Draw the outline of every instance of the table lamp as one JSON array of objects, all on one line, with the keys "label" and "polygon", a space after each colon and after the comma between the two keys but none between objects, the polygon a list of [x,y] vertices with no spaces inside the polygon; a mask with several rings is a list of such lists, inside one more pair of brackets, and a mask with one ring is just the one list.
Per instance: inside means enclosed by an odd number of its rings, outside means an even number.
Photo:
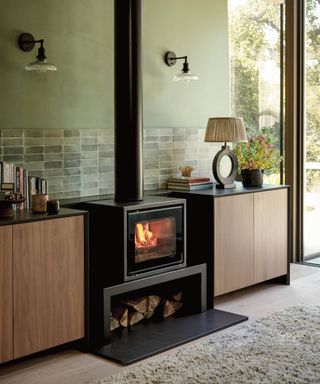
[{"label": "table lamp", "polygon": [[[238,161],[235,154],[226,143],[229,142],[236,142],[247,141],[246,131],[243,119],[235,117],[218,117],[216,118],[210,118],[209,117],[205,135],[205,142],[223,142],[222,148],[216,155],[213,160],[212,167],[213,176],[217,182],[216,188],[227,189],[236,187],[234,180],[238,171]],[[221,173],[220,163],[225,156],[229,157],[231,162],[231,169],[229,175],[225,178]]]}]

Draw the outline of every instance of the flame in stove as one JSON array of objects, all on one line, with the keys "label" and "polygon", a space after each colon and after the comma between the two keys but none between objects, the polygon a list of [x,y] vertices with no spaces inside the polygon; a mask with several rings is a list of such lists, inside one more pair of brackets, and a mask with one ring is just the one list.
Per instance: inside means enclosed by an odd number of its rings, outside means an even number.
[{"label": "flame in stove", "polygon": [[135,236],[135,244],[136,248],[147,248],[156,246],[158,238],[155,235],[150,229],[150,227],[149,223],[138,223],[137,225],[136,223]]}]

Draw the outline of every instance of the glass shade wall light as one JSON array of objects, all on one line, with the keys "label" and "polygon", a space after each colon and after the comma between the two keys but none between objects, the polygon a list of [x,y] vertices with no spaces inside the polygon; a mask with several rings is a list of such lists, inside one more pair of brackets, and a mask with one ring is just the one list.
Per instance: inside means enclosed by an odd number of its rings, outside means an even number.
[{"label": "glass shade wall light", "polygon": [[21,50],[28,52],[32,51],[36,43],[40,44],[40,47],[38,49],[38,55],[36,56],[36,60],[26,65],[25,68],[26,71],[36,71],[40,72],[57,71],[57,67],[47,61],[45,54],[44,41],[43,39],[37,40],[34,39],[33,35],[28,33],[24,33],[19,36],[18,44]]},{"label": "glass shade wall light", "polygon": [[187,56],[185,56],[177,57],[175,53],[171,51],[168,51],[165,55],[164,59],[166,64],[169,66],[171,66],[175,65],[177,60],[183,59],[184,60],[183,67],[180,73],[176,74],[173,79],[175,81],[181,81],[181,80],[189,82],[195,80],[199,80],[199,77],[195,74],[191,73],[189,68],[189,64],[187,60]]}]

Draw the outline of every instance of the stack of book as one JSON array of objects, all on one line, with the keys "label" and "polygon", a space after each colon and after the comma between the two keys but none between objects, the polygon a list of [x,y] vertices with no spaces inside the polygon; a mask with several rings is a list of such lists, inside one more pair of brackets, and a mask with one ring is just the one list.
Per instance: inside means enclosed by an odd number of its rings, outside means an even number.
[{"label": "stack of book", "polygon": [[205,189],[212,188],[213,186],[213,182],[207,177],[184,177],[180,176],[182,177],[170,177],[167,181],[167,188],[173,190],[188,191],[192,190]]},{"label": "stack of book", "polygon": [[6,162],[0,162],[0,189],[2,183],[9,183],[13,184],[13,191],[17,193],[21,193],[24,198],[25,198],[25,202],[19,205],[19,209],[29,209],[31,206],[31,195],[36,194],[48,194],[48,188],[47,181],[43,178],[38,177],[34,176],[29,176],[28,170],[22,167],[12,163]]}]

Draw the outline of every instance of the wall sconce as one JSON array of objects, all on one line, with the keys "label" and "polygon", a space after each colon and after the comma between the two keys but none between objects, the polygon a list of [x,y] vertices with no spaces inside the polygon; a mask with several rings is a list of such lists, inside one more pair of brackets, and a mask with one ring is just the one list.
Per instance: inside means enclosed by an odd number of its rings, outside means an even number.
[{"label": "wall sconce", "polygon": [[[216,188],[225,189],[236,188],[234,181],[238,171],[238,161],[234,152],[227,146],[227,142],[238,142],[247,141],[246,129],[242,118],[230,117],[218,117],[216,118],[209,118],[208,121],[205,136],[205,142],[223,142],[224,144],[221,149],[216,155],[213,160],[212,167],[213,175],[217,182]],[[231,169],[228,176],[224,177],[221,172],[221,161],[225,156],[229,157],[231,164]]]},{"label": "wall sconce", "polygon": [[19,36],[18,44],[21,50],[25,52],[30,52],[34,47],[37,42],[41,45],[38,49],[38,54],[35,61],[30,63],[25,66],[25,71],[37,71],[42,72],[53,71],[57,71],[57,67],[52,64],[47,62],[47,59],[45,55],[45,50],[43,45],[45,40],[41,39],[36,41],[32,35],[28,33],[24,33]]},{"label": "wall sconce", "polygon": [[168,51],[165,55],[164,59],[166,64],[169,66],[171,66],[175,65],[177,60],[184,59],[183,67],[181,72],[174,76],[173,81],[178,81],[183,80],[188,82],[194,80],[199,80],[199,77],[195,74],[190,73],[189,64],[187,60],[187,56],[177,57],[175,53],[171,51]]}]

